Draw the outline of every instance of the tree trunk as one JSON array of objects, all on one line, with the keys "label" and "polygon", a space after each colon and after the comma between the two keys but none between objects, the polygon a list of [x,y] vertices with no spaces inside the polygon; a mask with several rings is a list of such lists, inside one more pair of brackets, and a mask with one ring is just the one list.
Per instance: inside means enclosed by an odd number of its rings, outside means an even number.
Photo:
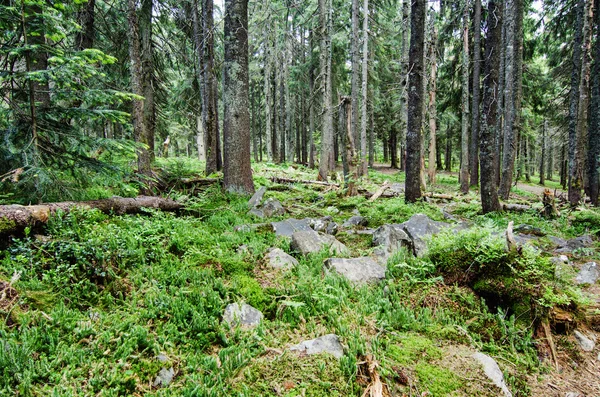
[{"label": "tree trunk", "polygon": [[205,147],[205,143],[203,127],[202,118],[201,116],[197,116],[197,140],[198,156],[198,160],[201,161],[206,161],[205,152],[206,154]]},{"label": "tree trunk", "polygon": [[250,143],[248,93],[248,0],[225,0],[224,39],[224,89],[223,93],[224,111],[224,177],[223,182],[225,191],[242,194],[252,194],[254,190],[250,160]]},{"label": "tree trunk", "polygon": [[483,95],[481,117],[480,145],[480,188],[483,212],[486,213],[501,210],[496,184],[496,169],[494,153],[496,149],[496,138],[498,125],[497,121],[498,115],[498,99],[502,94],[498,89],[500,59],[501,55],[499,50],[502,45],[502,5],[493,0],[488,3],[487,37],[485,44],[485,69],[483,83]]},{"label": "tree trunk", "polygon": [[95,30],[94,26],[95,20],[95,0],[90,0],[83,6],[81,10],[77,12],[77,23],[81,26],[81,30],[76,33],[75,38],[75,49],[79,51],[87,49],[93,48],[95,35]]},{"label": "tree trunk", "polygon": [[[591,35],[592,30],[591,25],[591,20],[593,16],[593,7],[592,0],[580,0],[581,3],[578,7],[578,13],[583,13],[582,18],[581,47],[579,53],[581,59],[579,65],[581,70],[577,73],[579,77],[577,91],[571,96],[577,96],[576,117],[575,121],[570,124],[569,136],[570,150],[569,188],[568,195],[570,204],[574,206],[578,204],[582,200],[583,178],[585,143],[585,136],[587,129],[589,98],[590,79]],[[572,124],[576,124],[574,136],[571,130]],[[575,58],[573,64],[576,68]],[[574,48],[574,57],[576,52]]]},{"label": "tree trunk", "polygon": [[[141,48],[139,32],[139,26],[137,13],[136,0],[128,0],[128,29],[129,51],[131,66],[131,89],[134,94],[143,97],[142,76],[142,61],[140,52]],[[144,103],[143,99],[132,99],[132,119],[134,138],[136,142],[144,144],[147,135],[144,121],[144,110],[143,112]],[[151,171],[150,164],[150,159],[147,147],[143,146],[137,146],[138,172],[149,175]]]},{"label": "tree trunk", "polygon": [[436,96],[437,86],[436,82],[437,76],[437,61],[436,57],[437,51],[437,31],[434,18],[432,25],[432,41],[430,47],[430,52],[429,56],[431,65],[430,70],[429,99],[429,131],[430,135],[429,140],[428,174],[429,183],[432,185],[436,183],[436,155],[437,151],[436,146],[437,115],[436,108]]},{"label": "tree trunk", "polygon": [[412,2],[411,15],[411,28],[409,61],[408,114],[406,142],[407,146],[406,165],[405,200],[408,202],[414,202],[418,200],[422,197],[420,186],[421,150],[421,133],[424,99],[422,96],[423,89],[424,65],[424,40],[425,28],[426,0],[415,0]]},{"label": "tree trunk", "polygon": [[506,46],[505,47],[506,39],[506,0],[501,0],[496,4],[502,8],[501,13],[502,13],[499,17],[499,21],[501,25],[500,57],[497,97],[497,122],[495,134],[495,149],[493,154],[495,171],[495,184],[498,189],[500,186],[502,170],[503,150],[504,125],[505,121],[505,104],[504,102],[505,96]]},{"label": "tree trunk", "polygon": [[334,137],[332,111],[332,74],[331,70],[332,60],[331,35],[332,29],[332,4],[331,0],[319,0],[321,39],[320,45],[321,47],[320,62],[322,86],[322,104],[323,108],[322,129],[322,136],[321,151],[319,169],[319,179],[323,181],[327,181],[329,172],[333,170],[335,166],[334,155]]},{"label": "tree trunk", "polygon": [[[352,69],[351,80],[351,130],[353,137],[353,142],[357,144],[357,148],[361,147],[360,142],[361,135],[359,134],[358,123],[359,116],[358,112],[359,98],[360,59],[359,44],[359,0],[352,0],[352,8],[351,12],[352,26],[352,31],[350,47]],[[358,172],[362,173],[362,168]]]},{"label": "tree trunk", "polygon": [[500,197],[507,200],[509,196],[512,182],[517,140],[514,134],[513,125],[515,121],[515,60],[516,56],[515,45],[516,41],[515,36],[516,4],[519,0],[507,0],[505,3],[505,21],[506,27],[505,44],[505,77],[504,82],[505,86],[504,99],[503,154],[501,178],[499,192]]},{"label": "tree trunk", "polygon": [[470,186],[476,186],[479,182],[479,141],[480,119],[480,84],[481,56],[481,0],[474,0],[473,37],[473,74],[472,87],[471,130],[470,163]]},{"label": "tree trunk", "polygon": [[452,137],[451,133],[452,133],[450,126],[448,125],[446,129],[446,137],[445,158],[445,169],[448,173],[452,171]]},{"label": "tree trunk", "polygon": [[548,135],[547,131],[548,121],[544,120],[542,131],[541,140],[541,148],[540,171],[540,185],[545,185],[545,165],[547,141],[547,137]]},{"label": "tree trunk", "polygon": [[464,0],[463,7],[463,37],[462,66],[462,91],[461,144],[461,157],[460,180],[461,192],[466,195],[469,190],[469,102],[469,44],[468,40],[469,34],[469,0]]},{"label": "tree trunk", "polygon": [[594,17],[596,28],[596,34],[594,46],[594,62],[592,74],[593,78],[592,85],[592,94],[590,114],[590,122],[588,128],[588,152],[587,175],[591,202],[593,206],[598,206],[599,202],[599,189],[600,183],[599,179],[600,155],[600,0],[595,0],[595,13]]},{"label": "tree trunk", "polygon": [[141,138],[140,142],[147,146],[147,150],[144,155],[143,166],[144,173],[150,175],[151,164],[154,162],[154,142],[156,122],[155,87],[157,83],[155,78],[153,57],[154,53],[152,34],[152,20],[153,0],[142,0],[141,4],[139,24],[140,30],[142,77],[142,94],[144,97],[143,104],[144,134]]},{"label": "tree trunk", "polygon": [[222,169],[222,161],[218,113],[218,92],[216,74],[217,73],[214,63],[214,31],[213,0],[203,0],[202,14],[203,28],[203,82],[204,86],[203,111],[203,116],[205,139],[205,148],[207,152],[206,168],[205,173],[208,175]]},{"label": "tree trunk", "polygon": [[[314,90],[314,70],[313,63],[311,60],[309,68],[309,96],[308,100],[309,114],[309,156],[308,165],[310,169],[315,169],[315,156],[314,133],[314,117],[315,119],[314,110],[315,105],[314,102],[315,93]],[[309,49],[311,58],[312,58],[313,38],[312,28],[309,33]]]},{"label": "tree trunk", "polygon": [[116,197],[108,199],[78,202],[67,202],[51,203],[40,205],[25,206],[17,205],[4,205],[0,206],[0,235],[4,235],[20,233],[27,227],[36,227],[46,223],[51,215],[59,211],[66,213],[75,208],[92,209],[97,209],[107,214],[130,214],[142,212],[143,208],[154,208],[166,211],[176,211],[183,208],[183,204],[169,199],[158,197],[140,196],[136,198],[126,198]]},{"label": "tree trunk", "polygon": [[551,181],[553,180],[554,158],[554,144],[552,140],[552,136],[548,135],[547,137],[548,147],[548,152],[546,164],[546,179]]},{"label": "tree trunk", "polygon": [[[274,161],[273,155],[272,130],[272,98],[271,87],[272,89],[271,80],[272,56],[271,52],[272,50],[270,34],[270,30],[265,33],[265,54],[264,59],[265,66],[264,73],[265,107],[265,131],[266,141],[267,161]],[[266,23],[267,29],[271,28],[269,23]]]},{"label": "tree trunk", "polygon": [[[404,0],[402,7],[401,44],[401,83],[400,87],[401,91],[400,96],[400,119],[399,128],[401,136],[400,138],[401,142],[405,141],[407,131],[408,115],[408,111],[407,104],[409,92],[409,49],[410,34],[409,27],[411,26],[410,17],[410,10],[411,4],[409,0]],[[401,153],[401,169],[404,170],[405,159],[403,153]]]},{"label": "tree trunk", "polygon": [[[362,53],[363,57],[362,62],[362,92],[361,115],[360,150],[360,156],[359,175],[364,176],[368,176],[367,159],[367,126],[368,88],[368,78],[369,56],[368,46],[369,38],[368,30],[369,12],[369,0],[363,0],[363,48]],[[371,156],[371,147],[369,147],[369,159]]]}]

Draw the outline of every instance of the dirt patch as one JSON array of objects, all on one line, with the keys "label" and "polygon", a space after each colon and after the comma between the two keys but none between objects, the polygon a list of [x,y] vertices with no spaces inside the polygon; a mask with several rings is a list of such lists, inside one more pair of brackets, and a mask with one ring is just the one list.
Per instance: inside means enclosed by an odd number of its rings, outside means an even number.
[{"label": "dirt patch", "polygon": [[18,299],[18,293],[9,283],[4,281],[0,281],[0,311],[6,312],[10,310],[17,301]]}]

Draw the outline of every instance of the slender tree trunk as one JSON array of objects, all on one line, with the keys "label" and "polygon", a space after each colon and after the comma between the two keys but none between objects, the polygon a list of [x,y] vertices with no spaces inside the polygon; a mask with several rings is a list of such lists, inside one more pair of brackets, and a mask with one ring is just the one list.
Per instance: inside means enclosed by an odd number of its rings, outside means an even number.
[{"label": "slender tree trunk", "polygon": [[500,70],[499,66],[501,54],[499,50],[502,45],[502,14],[501,3],[491,0],[488,4],[487,36],[485,44],[485,69],[483,83],[483,96],[481,116],[481,126],[479,146],[480,150],[480,164],[481,168],[480,179],[480,187],[483,213],[501,210],[497,192],[495,158],[493,154],[496,149],[496,138],[498,125],[497,121],[498,115],[498,99],[502,94],[498,89],[498,83]]},{"label": "slender tree trunk", "polygon": [[546,155],[547,141],[548,131],[547,133],[548,125],[548,121],[544,120],[542,131],[541,140],[541,148],[540,171],[540,184],[545,186],[545,175]]},{"label": "slender tree trunk", "polygon": [[[309,112],[309,156],[308,165],[310,169],[315,169],[315,156],[314,133],[314,110],[315,106],[314,101],[315,96],[314,83],[314,71],[313,62],[311,61],[309,68],[309,96],[308,100]],[[312,29],[309,33],[309,51],[312,60],[313,37]]]},{"label": "slender tree trunk", "polygon": [[516,4],[519,0],[507,0],[505,3],[505,21],[506,25],[505,46],[505,78],[504,82],[505,86],[504,99],[503,154],[501,179],[499,191],[500,197],[506,200],[509,196],[512,182],[517,140],[514,134],[513,125],[515,122],[515,62],[516,55],[515,46],[516,41],[515,36]]},{"label": "slender tree trunk", "polygon": [[452,171],[452,133],[451,129],[449,125],[447,125],[446,132],[446,137],[445,158],[445,169],[448,173]]},{"label": "slender tree trunk", "polygon": [[249,87],[248,73],[248,0],[225,0],[224,39],[224,89],[223,93],[224,111],[224,173],[223,184],[226,191],[242,194],[252,194],[254,190],[250,160],[250,144],[248,91]]},{"label": "slender tree trunk", "polygon": [[[362,53],[363,57],[362,62],[362,92],[361,115],[360,152],[360,156],[359,175],[363,176],[368,176],[367,161],[367,126],[368,88],[368,79],[369,53],[368,49],[369,37],[368,31],[369,27],[369,0],[363,0],[363,48]],[[369,147],[369,158],[371,155],[371,147]]]},{"label": "slender tree trunk", "polygon": [[95,35],[95,0],[88,0],[88,2],[82,6],[81,10],[77,12],[77,19],[78,23],[81,27],[81,30],[76,33],[75,38],[75,49],[81,51],[81,50],[93,48]]},{"label": "slender tree trunk", "polygon": [[332,74],[331,70],[332,60],[331,35],[332,29],[332,5],[331,0],[319,0],[321,39],[320,45],[321,45],[320,63],[322,84],[322,104],[323,108],[322,127],[322,137],[321,152],[319,168],[319,180],[328,181],[328,173],[333,170],[335,166],[334,155],[334,139],[332,109]]},{"label": "slender tree trunk", "polygon": [[[221,169],[222,162],[221,155],[221,150],[217,104],[217,84],[214,66],[214,35],[213,0],[203,0],[202,5],[202,28],[195,26],[200,25],[194,20],[194,28],[199,55],[200,79],[202,98],[202,125],[204,133],[204,148],[206,161],[205,174],[209,175]],[[195,3],[194,8],[193,18],[197,20],[197,6]],[[197,4],[197,0],[193,1]]]},{"label": "slender tree trunk", "polygon": [[464,194],[468,193],[469,189],[469,108],[469,44],[468,40],[469,34],[469,0],[464,0],[463,7],[463,40],[462,63],[462,99],[461,138],[461,161],[460,176],[461,192]]},{"label": "slender tree trunk", "polygon": [[502,0],[502,15],[499,17],[501,25],[501,33],[500,58],[498,85],[498,97],[497,114],[498,112],[495,140],[495,149],[493,154],[494,158],[495,176],[496,177],[495,184],[498,189],[500,186],[502,170],[503,152],[504,129],[505,121],[505,91],[506,87],[505,83],[506,69],[506,47],[505,43],[507,43],[506,34],[506,22],[505,24],[507,9],[507,0]]},{"label": "slender tree trunk", "polygon": [[250,85],[251,99],[251,127],[252,149],[253,156],[255,163],[259,161],[258,133],[259,129],[257,127],[257,123],[256,100],[256,89],[254,84]]},{"label": "slender tree trunk", "polygon": [[570,149],[569,191],[568,193],[570,205],[576,205],[582,200],[583,178],[585,151],[585,136],[587,129],[589,100],[590,78],[591,48],[591,44],[592,28],[591,23],[593,16],[593,5],[592,0],[581,0],[583,11],[581,55],[578,89],[578,102],[576,115],[574,143],[571,139],[571,133],[569,139],[571,145],[575,147]]},{"label": "slender tree trunk", "polygon": [[426,0],[414,0],[412,4],[411,15],[411,28],[409,62],[408,105],[407,138],[407,143],[405,197],[406,202],[414,202],[420,199],[422,195],[420,187],[421,149],[421,131],[424,101],[422,96],[423,88],[424,66],[424,40],[425,28]]},{"label": "slender tree trunk", "polygon": [[[265,40],[265,61],[264,80],[265,102],[265,129],[266,143],[267,157],[268,161],[274,161],[273,155],[272,130],[272,97],[271,89],[272,87],[271,81],[272,69],[272,56],[273,58],[270,34],[270,29],[265,32],[266,39]],[[271,28],[268,20],[267,19],[267,29]]]},{"label": "slender tree trunk", "polygon": [[473,36],[473,79],[472,84],[471,135],[470,158],[470,186],[476,186],[479,182],[479,141],[480,119],[480,84],[481,56],[481,0],[474,0]]},{"label": "slender tree trunk", "polygon": [[564,191],[565,187],[566,189],[568,178],[568,157],[567,148],[565,144],[561,144],[561,149],[560,172],[560,183]]},{"label": "slender tree trunk", "polygon": [[600,157],[600,0],[595,0],[595,13],[594,17],[596,29],[596,33],[594,47],[594,61],[592,74],[593,78],[592,83],[592,93],[590,113],[590,122],[588,128],[588,153],[587,172],[590,197],[592,205],[598,206],[600,185],[599,177]]},{"label": "slender tree trunk", "polygon": [[278,139],[280,145],[278,163],[284,163],[286,160],[286,154],[287,128],[286,115],[285,76],[286,61],[285,56],[285,51],[282,51],[280,62],[279,75],[279,107],[278,111],[279,119],[279,128],[280,134]]},{"label": "slender tree trunk", "polygon": [[154,142],[156,123],[156,108],[154,96],[156,83],[154,68],[154,52],[152,34],[152,20],[153,0],[142,0],[141,5],[139,25],[140,29],[142,72],[142,90],[144,98],[143,106],[144,128],[145,135],[141,141],[148,147],[147,151],[148,159],[143,162],[149,162],[143,167],[149,174],[151,165],[154,160]]},{"label": "slender tree trunk", "polygon": [[548,148],[548,154],[546,164],[546,179],[551,181],[553,180],[554,158],[554,145],[551,134],[547,136]]},{"label": "slender tree trunk", "polygon": [[391,162],[390,167],[395,169],[399,169],[398,152],[398,133],[396,129],[392,125],[389,132],[389,140],[390,162]]},{"label": "slender tree trunk", "polygon": [[[351,104],[351,130],[353,137],[353,142],[357,144],[357,148],[361,147],[360,142],[360,135],[358,127],[359,113],[358,114],[359,96],[360,63],[359,38],[359,0],[352,0],[352,31],[350,47],[352,69],[351,82],[351,95],[352,99]],[[361,173],[362,169],[358,171]]]},{"label": "slender tree trunk", "polygon": [[[400,113],[400,121],[399,125],[401,137],[400,138],[401,142],[404,142],[406,135],[408,118],[408,110],[407,103],[409,92],[409,50],[410,32],[409,27],[411,26],[410,17],[410,10],[411,4],[409,0],[403,0],[402,10],[401,43],[401,78]],[[405,161],[403,153],[401,155],[401,170],[405,169],[404,165]]]},{"label": "slender tree trunk", "polygon": [[432,185],[436,183],[436,159],[437,155],[436,142],[437,119],[436,102],[436,96],[437,86],[436,82],[437,76],[437,61],[436,57],[437,51],[437,31],[434,18],[432,25],[432,41],[430,47],[430,54],[429,56],[431,64],[430,69],[429,97],[429,130],[430,134],[429,141],[428,174],[429,183]]}]

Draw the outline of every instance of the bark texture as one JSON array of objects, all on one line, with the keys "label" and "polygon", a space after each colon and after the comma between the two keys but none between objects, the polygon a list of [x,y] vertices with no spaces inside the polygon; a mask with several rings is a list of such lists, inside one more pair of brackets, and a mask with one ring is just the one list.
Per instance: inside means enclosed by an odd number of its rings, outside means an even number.
[{"label": "bark texture", "polygon": [[224,38],[224,90],[223,94],[224,104],[224,177],[223,181],[225,191],[241,194],[252,194],[254,190],[250,160],[250,134],[248,60],[248,0],[225,0]]},{"label": "bark texture", "polygon": [[94,23],[95,23],[95,0],[88,0],[88,1],[77,14],[77,19],[78,23],[81,27],[81,30],[76,33],[75,38],[75,49],[80,50],[89,49],[93,47],[95,35]]},{"label": "bark texture", "polygon": [[429,49],[430,66],[429,99],[429,136],[429,139],[428,177],[429,183],[433,185],[436,181],[436,165],[437,149],[436,145],[437,119],[436,102],[437,80],[437,30],[435,25],[435,21],[432,22],[432,33],[431,44]]},{"label": "bark texture", "polygon": [[471,131],[470,152],[470,186],[476,186],[479,181],[479,141],[480,119],[480,84],[481,56],[481,0],[474,0],[473,35],[473,62],[472,85]]},{"label": "bark texture", "polygon": [[599,187],[600,183],[599,179],[600,141],[600,0],[595,0],[595,13],[594,17],[596,29],[594,48],[594,62],[592,74],[593,78],[592,85],[592,95],[590,113],[590,121],[588,129],[588,161],[587,166],[588,183],[591,201],[593,205],[598,206],[599,200]]},{"label": "bark texture", "polygon": [[422,197],[420,186],[421,136],[421,132],[424,102],[423,93],[424,53],[424,41],[426,6],[426,0],[414,0],[412,3],[411,14],[411,29],[409,59],[408,98],[408,113],[406,143],[407,145],[406,166],[405,199],[408,202],[414,202]]},{"label": "bark texture", "polygon": [[320,52],[320,74],[322,90],[322,104],[323,108],[322,127],[322,136],[321,151],[319,169],[319,180],[327,181],[329,172],[334,169],[335,164],[334,155],[334,138],[332,108],[332,75],[331,71],[332,59],[331,36],[332,26],[332,19],[331,15],[332,9],[331,4],[331,0],[319,0],[320,25],[321,31]]},{"label": "bark texture", "polygon": [[461,104],[462,108],[461,127],[461,156],[460,179],[461,193],[466,194],[469,190],[469,40],[469,0],[464,0],[463,7],[463,48],[461,61],[462,73],[462,99]]},{"label": "bark texture", "polygon": [[[368,28],[369,14],[369,0],[363,0],[363,27],[362,72],[362,93],[361,114],[360,147],[360,166],[359,175],[368,175],[367,162],[367,129],[368,85],[368,78],[369,56],[368,46],[369,40]],[[369,146],[369,158],[372,157],[370,150]]]},{"label": "bark texture", "polygon": [[165,198],[145,196],[140,196],[136,198],[126,198],[116,197],[108,199],[79,202],[67,202],[51,203],[40,205],[25,206],[17,205],[4,205],[0,206],[0,235],[12,234],[21,232],[27,227],[36,227],[46,223],[51,215],[59,211],[66,213],[75,208],[92,209],[98,209],[104,213],[125,214],[139,213],[145,208],[153,208],[165,211],[176,211],[184,208],[181,203]]}]

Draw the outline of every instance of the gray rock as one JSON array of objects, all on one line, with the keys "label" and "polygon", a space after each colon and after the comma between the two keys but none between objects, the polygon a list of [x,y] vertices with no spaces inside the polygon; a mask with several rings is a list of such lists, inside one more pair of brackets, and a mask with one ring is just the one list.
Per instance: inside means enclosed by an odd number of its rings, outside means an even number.
[{"label": "gray rock", "polygon": [[162,353],[161,353],[156,357],[159,362],[164,363],[168,362],[169,360],[168,356],[166,354]]},{"label": "gray rock", "polygon": [[472,357],[481,364],[486,375],[497,387],[501,389],[504,396],[507,397],[512,397],[512,394],[508,388],[505,382],[503,374],[495,360],[489,356],[485,354],[478,352],[473,355]]},{"label": "gray rock", "polygon": [[319,252],[325,248],[329,248],[329,252],[333,255],[339,254],[340,255],[349,255],[350,252],[348,248],[334,237],[326,234],[320,234],[311,229],[310,231],[301,231],[293,233],[291,245],[292,249],[304,255]]},{"label": "gray rock", "polygon": [[324,353],[327,353],[332,355],[339,360],[344,354],[343,346],[341,344],[337,335],[333,334],[329,334],[318,338],[302,342],[299,344],[291,347],[289,351],[295,351],[309,355]]},{"label": "gray rock", "polygon": [[514,230],[515,232],[528,235],[533,235],[537,236],[542,237],[546,235],[540,228],[537,228],[533,226],[525,224],[522,224],[517,226]]},{"label": "gray rock", "polygon": [[400,183],[393,183],[388,187],[387,191],[397,195],[403,194],[405,189],[404,184]]},{"label": "gray rock", "polygon": [[332,235],[336,235],[338,231],[339,228],[337,223],[332,221],[327,225],[326,234]]},{"label": "gray rock", "polygon": [[245,303],[241,305],[237,303],[232,303],[227,306],[223,315],[223,319],[231,328],[239,325],[250,328],[259,325],[264,315],[260,311]]},{"label": "gray rock", "polygon": [[326,267],[335,271],[343,276],[351,282],[359,285],[383,280],[385,277],[386,268],[377,263],[376,261],[368,257],[346,259],[340,258],[330,258],[326,260],[325,265]]},{"label": "gray rock", "polygon": [[167,387],[172,381],[175,375],[174,370],[172,367],[168,369],[162,368],[159,372],[153,383],[153,387]]},{"label": "gray rock", "polygon": [[399,225],[383,225],[375,230],[373,234],[373,245],[382,247],[387,253],[392,254],[399,250],[402,247],[411,247],[411,241],[408,236]]},{"label": "gray rock", "polygon": [[404,231],[411,240],[414,254],[419,257],[423,256],[426,251],[426,244],[425,237],[439,233],[441,229],[450,226],[449,223],[433,221],[427,215],[421,214],[415,214],[407,221],[401,224]]},{"label": "gray rock", "polygon": [[567,392],[565,396],[566,397],[582,397],[582,395],[580,393],[576,392]]},{"label": "gray rock", "polygon": [[337,208],[333,206],[330,206],[326,208],[326,210],[328,213],[337,214],[341,211]]},{"label": "gray rock", "polygon": [[309,224],[314,231],[333,235],[337,233],[338,227],[331,216],[327,216],[320,218],[307,218],[305,219]]},{"label": "gray rock", "polygon": [[270,225],[266,223],[260,223],[258,224],[253,224],[247,225],[249,224],[239,225],[235,227],[234,226],[234,231],[237,232],[247,232],[247,233],[255,231],[260,228],[267,227]]},{"label": "gray rock", "polygon": [[257,217],[261,218],[265,218],[265,215],[262,209],[258,208],[254,207],[256,208],[252,208],[248,213]]},{"label": "gray rock", "polygon": [[584,264],[579,272],[576,277],[575,280],[577,284],[595,284],[600,276],[600,270],[595,262],[589,262]]},{"label": "gray rock", "polygon": [[532,245],[537,241],[539,240],[539,237],[535,235],[518,233],[515,233],[513,237],[515,241],[518,245],[522,245],[527,244]]},{"label": "gray rock", "polygon": [[264,195],[266,192],[267,188],[265,186],[261,186],[259,190],[255,192],[255,193],[249,201],[248,204],[248,208],[251,209],[260,206],[261,203]]},{"label": "gray rock", "polygon": [[270,223],[277,236],[281,236],[290,237],[296,232],[301,231],[312,231],[309,221],[305,219],[301,220],[291,218],[283,221]]},{"label": "gray rock", "polygon": [[355,215],[350,218],[345,222],[342,225],[343,228],[352,228],[357,226],[366,227],[368,224],[368,220],[364,217],[359,215]]},{"label": "gray rock", "polygon": [[563,253],[570,253],[577,249],[588,248],[593,245],[593,241],[591,235],[584,235],[566,241],[566,245],[559,246],[556,252]]},{"label": "gray rock", "polygon": [[561,255],[557,257],[550,258],[550,262],[555,265],[555,278],[566,281],[571,280],[575,276],[575,272],[568,258],[565,255]]},{"label": "gray rock", "polygon": [[285,215],[285,210],[281,203],[276,199],[271,198],[267,199],[262,207],[262,210],[266,218],[270,218],[276,216],[280,216]]},{"label": "gray rock", "polygon": [[553,243],[557,248],[565,247],[567,244],[567,240],[554,236],[548,236],[548,238],[552,244]]},{"label": "gray rock", "polygon": [[277,269],[289,269],[294,267],[298,265],[298,261],[284,251],[278,248],[271,248],[265,258],[267,264],[271,267]]},{"label": "gray rock", "polygon": [[575,329],[574,334],[575,338],[580,347],[583,351],[590,352],[594,350],[595,346],[595,342],[580,332],[576,330]]}]

